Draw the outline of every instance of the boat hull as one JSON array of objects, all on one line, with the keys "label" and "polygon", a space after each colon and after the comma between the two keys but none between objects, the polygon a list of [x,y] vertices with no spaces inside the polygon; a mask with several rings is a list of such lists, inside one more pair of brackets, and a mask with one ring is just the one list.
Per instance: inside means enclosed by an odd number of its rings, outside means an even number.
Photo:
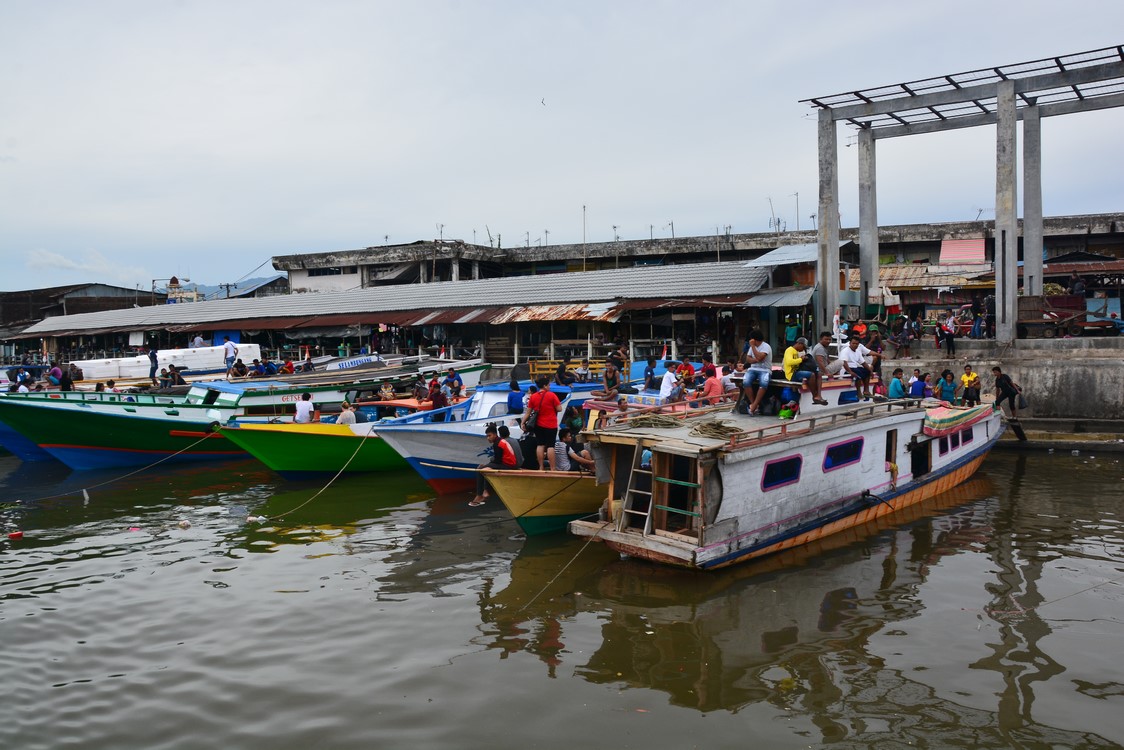
[{"label": "boat hull", "polygon": [[99,413],[92,411],[79,414],[65,410],[46,408],[16,399],[0,399],[0,419],[54,457],[77,471],[145,465],[164,459],[177,462],[204,461],[245,458],[247,454],[218,433],[212,432],[210,423],[187,423],[182,420]]},{"label": "boat hull", "polygon": [[[677,533],[660,530],[652,534],[614,522],[572,522],[569,529],[577,535],[595,538],[621,554],[664,564],[697,569],[718,569],[807,545],[916,505],[948,491],[971,478],[1005,430],[998,414],[980,409],[959,412],[943,424],[938,417],[948,410],[928,410],[925,423],[925,434],[936,438],[975,426],[979,439],[965,438],[973,444],[954,442],[952,453],[942,444],[939,460],[915,478],[912,473],[897,477],[897,468],[888,463],[883,473],[878,448],[864,461],[857,456],[837,466],[824,466],[823,472],[841,470],[844,474],[820,479],[817,464],[824,448],[868,442],[881,447],[888,435],[920,435],[922,428],[920,418],[907,415],[865,421],[859,429],[840,428],[821,433],[793,433],[794,437],[761,441],[760,447],[740,456],[736,450],[723,460],[718,475],[727,495],[719,502],[733,505],[732,515],[718,515],[707,528],[695,533]],[[762,476],[762,467],[806,461],[813,484],[794,483],[784,494],[767,495],[774,487],[757,489],[755,479]],[[710,489],[723,497],[722,487],[713,484]],[[928,451],[931,459],[931,448],[919,445],[915,450]]]},{"label": "boat hull", "polygon": [[[492,457],[491,449],[485,437],[485,430],[488,424],[495,423],[497,419],[483,419],[464,422],[438,423],[430,425],[390,425],[377,427],[378,434],[417,471],[436,493],[442,494],[470,490],[475,486],[477,467],[490,461]],[[517,437],[522,433],[514,425],[512,435]]]},{"label": "boat hull", "polygon": [[528,536],[565,531],[570,521],[597,515],[607,493],[605,487],[597,485],[595,476],[578,472],[536,471],[489,471],[483,472],[488,484]]},{"label": "boat hull", "polygon": [[343,471],[350,473],[392,471],[408,468],[406,461],[373,432],[374,425],[302,424],[259,424],[247,423],[222,428],[222,433],[229,441],[252,455],[271,469],[288,478]]}]

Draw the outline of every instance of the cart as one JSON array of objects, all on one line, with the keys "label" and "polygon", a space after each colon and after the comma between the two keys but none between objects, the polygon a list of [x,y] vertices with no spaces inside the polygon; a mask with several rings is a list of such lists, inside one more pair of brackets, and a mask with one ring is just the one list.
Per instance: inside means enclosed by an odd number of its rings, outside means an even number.
[{"label": "cart", "polygon": [[[1016,331],[1019,338],[1051,338],[1069,336],[1076,337],[1093,333],[1114,333],[1098,321],[1087,321],[1088,312],[1084,295],[1069,295],[1041,296],[1021,296],[1018,300],[1018,317]],[[1101,309],[1092,311],[1093,315],[1103,316],[1107,311],[1107,299]]]}]

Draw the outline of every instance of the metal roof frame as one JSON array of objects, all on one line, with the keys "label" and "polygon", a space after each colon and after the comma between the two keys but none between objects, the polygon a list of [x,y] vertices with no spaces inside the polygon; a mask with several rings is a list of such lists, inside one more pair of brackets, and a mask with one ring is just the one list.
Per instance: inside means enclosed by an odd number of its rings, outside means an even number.
[{"label": "metal roof frame", "polygon": [[832,119],[846,121],[859,130],[870,129],[876,139],[963,128],[996,123],[997,85],[1004,81],[1014,81],[1018,110],[1037,104],[1042,117],[1124,106],[1124,46],[1119,45],[1078,53],[811,98],[802,101],[822,110],[830,110]]}]

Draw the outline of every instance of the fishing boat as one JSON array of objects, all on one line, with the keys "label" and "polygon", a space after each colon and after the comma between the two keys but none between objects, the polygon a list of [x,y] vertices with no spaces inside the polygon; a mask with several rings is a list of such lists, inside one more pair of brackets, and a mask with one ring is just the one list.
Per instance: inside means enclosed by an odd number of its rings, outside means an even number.
[{"label": "fishing boat", "polygon": [[589,517],[596,517],[606,497],[607,491],[603,484],[599,486],[593,474],[569,471],[501,470],[486,469],[481,471],[492,491],[512,514],[519,525],[528,536],[565,531],[568,521]]},{"label": "fishing boat", "polygon": [[306,424],[236,423],[221,428],[221,434],[237,447],[255,457],[271,469],[290,479],[326,472],[377,472],[407,469],[408,465],[404,459],[375,434],[373,423],[353,424],[318,423]]},{"label": "fishing boat", "polygon": [[[93,469],[142,465],[163,459],[185,461],[245,457],[245,452],[214,429],[234,419],[262,422],[292,418],[295,402],[308,392],[316,404],[329,407],[345,400],[357,400],[364,392],[377,392],[383,383],[408,381],[420,371],[416,368],[401,368],[366,379],[339,376],[329,379],[301,382],[260,379],[236,383],[221,381],[194,384],[185,396],[145,393],[50,392],[26,394],[5,394],[0,400],[0,421],[73,469]],[[457,368],[467,384],[477,381],[491,366],[478,360]]]},{"label": "fishing boat", "polygon": [[825,407],[791,420],[689,409],[677,414],[636,416],[594,427],[585,433],[601,481],[609,484],[606,520],[570,522],[570,532],[602,542],[623,554],[660,563],[698,569],[720,568],[796,547],[921,502],[970,478],[1005,429],[1001,415],[991,404],[968,408],[952,407],[937,401],[897,400],[853,406]]},{"label": "fishing boat", "polygon": [[[479,387],[463,413],[454,408],[413,415],[379,425],[377,433],[411,465],[436,492],[444,494],[471,489],[475,482],[475,468],[491,459],[491,449],[485,438],[485,430],[490,425],[506,422],[514,439],[522,436],[519,414],[509,414],[507,404],[508,384],[496,383]],[[568,387],[552,383],[551,387],[565,406],[569,404],[579,405],[601,386],[595,383],[575,383]],[[520,386],[525,393],[530,385],[529,381],[521,381]]]},{"label": "fishing boat", "polygon": [[[193,347],[161,350],[157,352],[158,368],[173,365],[180,371],[187,371],[195,375],[225,374],[227,370],[224,346]],[[138,356],[76,360],[71,360],[69,364],[78,367],[82,372],[84,380],[101,381],[111,379],[118,381],[133,379],[147,379],[152,364],[146,353]],[[260,346],[256,344],[238,344],[239,358],[248,363],[262,357]]]}]

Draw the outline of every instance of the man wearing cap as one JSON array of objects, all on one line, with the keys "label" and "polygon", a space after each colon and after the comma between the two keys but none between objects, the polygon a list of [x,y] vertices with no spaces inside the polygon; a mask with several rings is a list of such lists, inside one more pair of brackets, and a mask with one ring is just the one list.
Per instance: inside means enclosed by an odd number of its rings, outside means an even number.
[{"label": "man wearing cap", "polygon": [[821,380],[816,363],[808,353],[807,348],[808,342],[806,338],[801,337],[785,350],[783,364],[786,379],[791,381],[808,383],[815,404],[828,405],[827,401],[821,397]]}]

